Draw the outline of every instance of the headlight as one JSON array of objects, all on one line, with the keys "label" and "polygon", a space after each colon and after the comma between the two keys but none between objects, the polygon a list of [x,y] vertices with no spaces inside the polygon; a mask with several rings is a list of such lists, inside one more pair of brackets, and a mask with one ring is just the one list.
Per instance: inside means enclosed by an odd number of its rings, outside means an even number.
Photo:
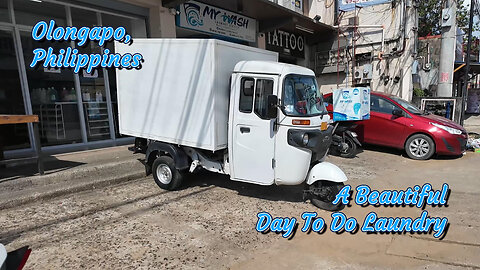
[{"label": "headlight", "polygon": [[430,124],[434,125],[436,127],[444,130],[450,133],[451,134],[459,135],[463,133],[462,132],[461,130],[449,127],[436,123],[431,122]]},{"label": "headlight", "polygon": [[307,145],[309,141],[309,137],[308,134],[304,134],[302,140],[302,144],[303,142],[304,146],[308,146]]}]

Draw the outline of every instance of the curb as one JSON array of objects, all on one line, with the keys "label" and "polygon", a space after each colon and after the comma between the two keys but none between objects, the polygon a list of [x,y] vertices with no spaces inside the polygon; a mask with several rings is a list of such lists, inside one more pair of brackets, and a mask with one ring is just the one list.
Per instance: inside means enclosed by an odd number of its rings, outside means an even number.
[{"label": "curb", "polygon": [[43,175],[37,175],[24,177],[13,180],[0,180],[0,188],[7,189],[11,187],[19,188],[23,188],[32,187],[32,185],[39,186],[56,184],[60,183],[64,183],[72,179],[85,177],[91,174],[103,171],[112,169],[118,166],[135,166],[140,162],[136,160],[124,160],[122,161],[118,161],[112,162],[105,164],[100,164],[83,168],[77,170],[69,171],[62,171],[50,173]]},{"label": "curb", "polygon": [[49,199],[60,196],[93,189],[105,187],[110,185],[122,183],[127,181],[145,177],[145,173],[143,170],[125,174],[121,176],[117,176],[113,177],[105,178],[101,180],[86,182],[78,185],[55,188],[56,187],[47,186],[49,189],[44,192],[31,193],[26,196],[22,196],[11,199],[7,201],[0,201],[0,210],[2,210],[15,207],[33,202],[38,201]]}]

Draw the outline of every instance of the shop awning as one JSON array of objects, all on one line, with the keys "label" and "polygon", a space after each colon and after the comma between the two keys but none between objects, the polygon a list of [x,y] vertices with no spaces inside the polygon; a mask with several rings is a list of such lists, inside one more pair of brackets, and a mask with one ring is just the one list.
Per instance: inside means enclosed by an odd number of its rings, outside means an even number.
[{"label": "shop awning", "polygon": [[[259,25],[259,32],[267,32],[281,28],[288,31],[297,32],[302,32],[306,37],[307,43],[312,44],[332,39],[335,32],[333,27],[323,23],[317,22],[313,19],[267,0],[236,0],[231,1],[219,0],[201,0],[200,2],[242,14],[257,20]],[[183,3],[189,2],[185,0],[162,0],[163,6],[169,8],[174,8]]]},{"label": "shop awning", "polygon": [[[470,62],[470,74],[480,74],[480,62]],[[464,73],[464,72],[466,68],[466,63],[464,62],[455,62],[455,70]]]}]

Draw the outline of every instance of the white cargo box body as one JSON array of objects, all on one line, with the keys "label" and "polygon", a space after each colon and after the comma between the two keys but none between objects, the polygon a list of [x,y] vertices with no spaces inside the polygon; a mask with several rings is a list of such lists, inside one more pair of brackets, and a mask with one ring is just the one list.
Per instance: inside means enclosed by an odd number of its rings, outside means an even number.
[{"label": "white cargo box body", "polygon": [[115,49],[117,53],[142,53],[144,61],[140,70],[117,70],[117,89],[120,133],[127,135],[214,151],[226,148],[228,137],[228,109],[230,94],[230,78],[235,65],[242,60],[249,60],[278,61],[278,53],[213,39],[135,39],[131,46],[116,42]]}]

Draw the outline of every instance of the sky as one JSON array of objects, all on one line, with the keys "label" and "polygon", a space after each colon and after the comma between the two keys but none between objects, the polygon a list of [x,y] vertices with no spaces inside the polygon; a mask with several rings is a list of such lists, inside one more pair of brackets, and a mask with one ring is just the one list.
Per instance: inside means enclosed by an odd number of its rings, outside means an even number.
[{"label": "sky", "polygon": [[[470,6],[471,0],[465,0],[464,2],[464,6],[468,7],[469,10]],[[479,17],[478,15],[474,17],[474,25],[476,22],[476,24],[480,23]],[[480,31],[477,31],[472,34],[479,37],[480,37]],[[479,1],[480,1],[480,0],[476,0]]]}]

